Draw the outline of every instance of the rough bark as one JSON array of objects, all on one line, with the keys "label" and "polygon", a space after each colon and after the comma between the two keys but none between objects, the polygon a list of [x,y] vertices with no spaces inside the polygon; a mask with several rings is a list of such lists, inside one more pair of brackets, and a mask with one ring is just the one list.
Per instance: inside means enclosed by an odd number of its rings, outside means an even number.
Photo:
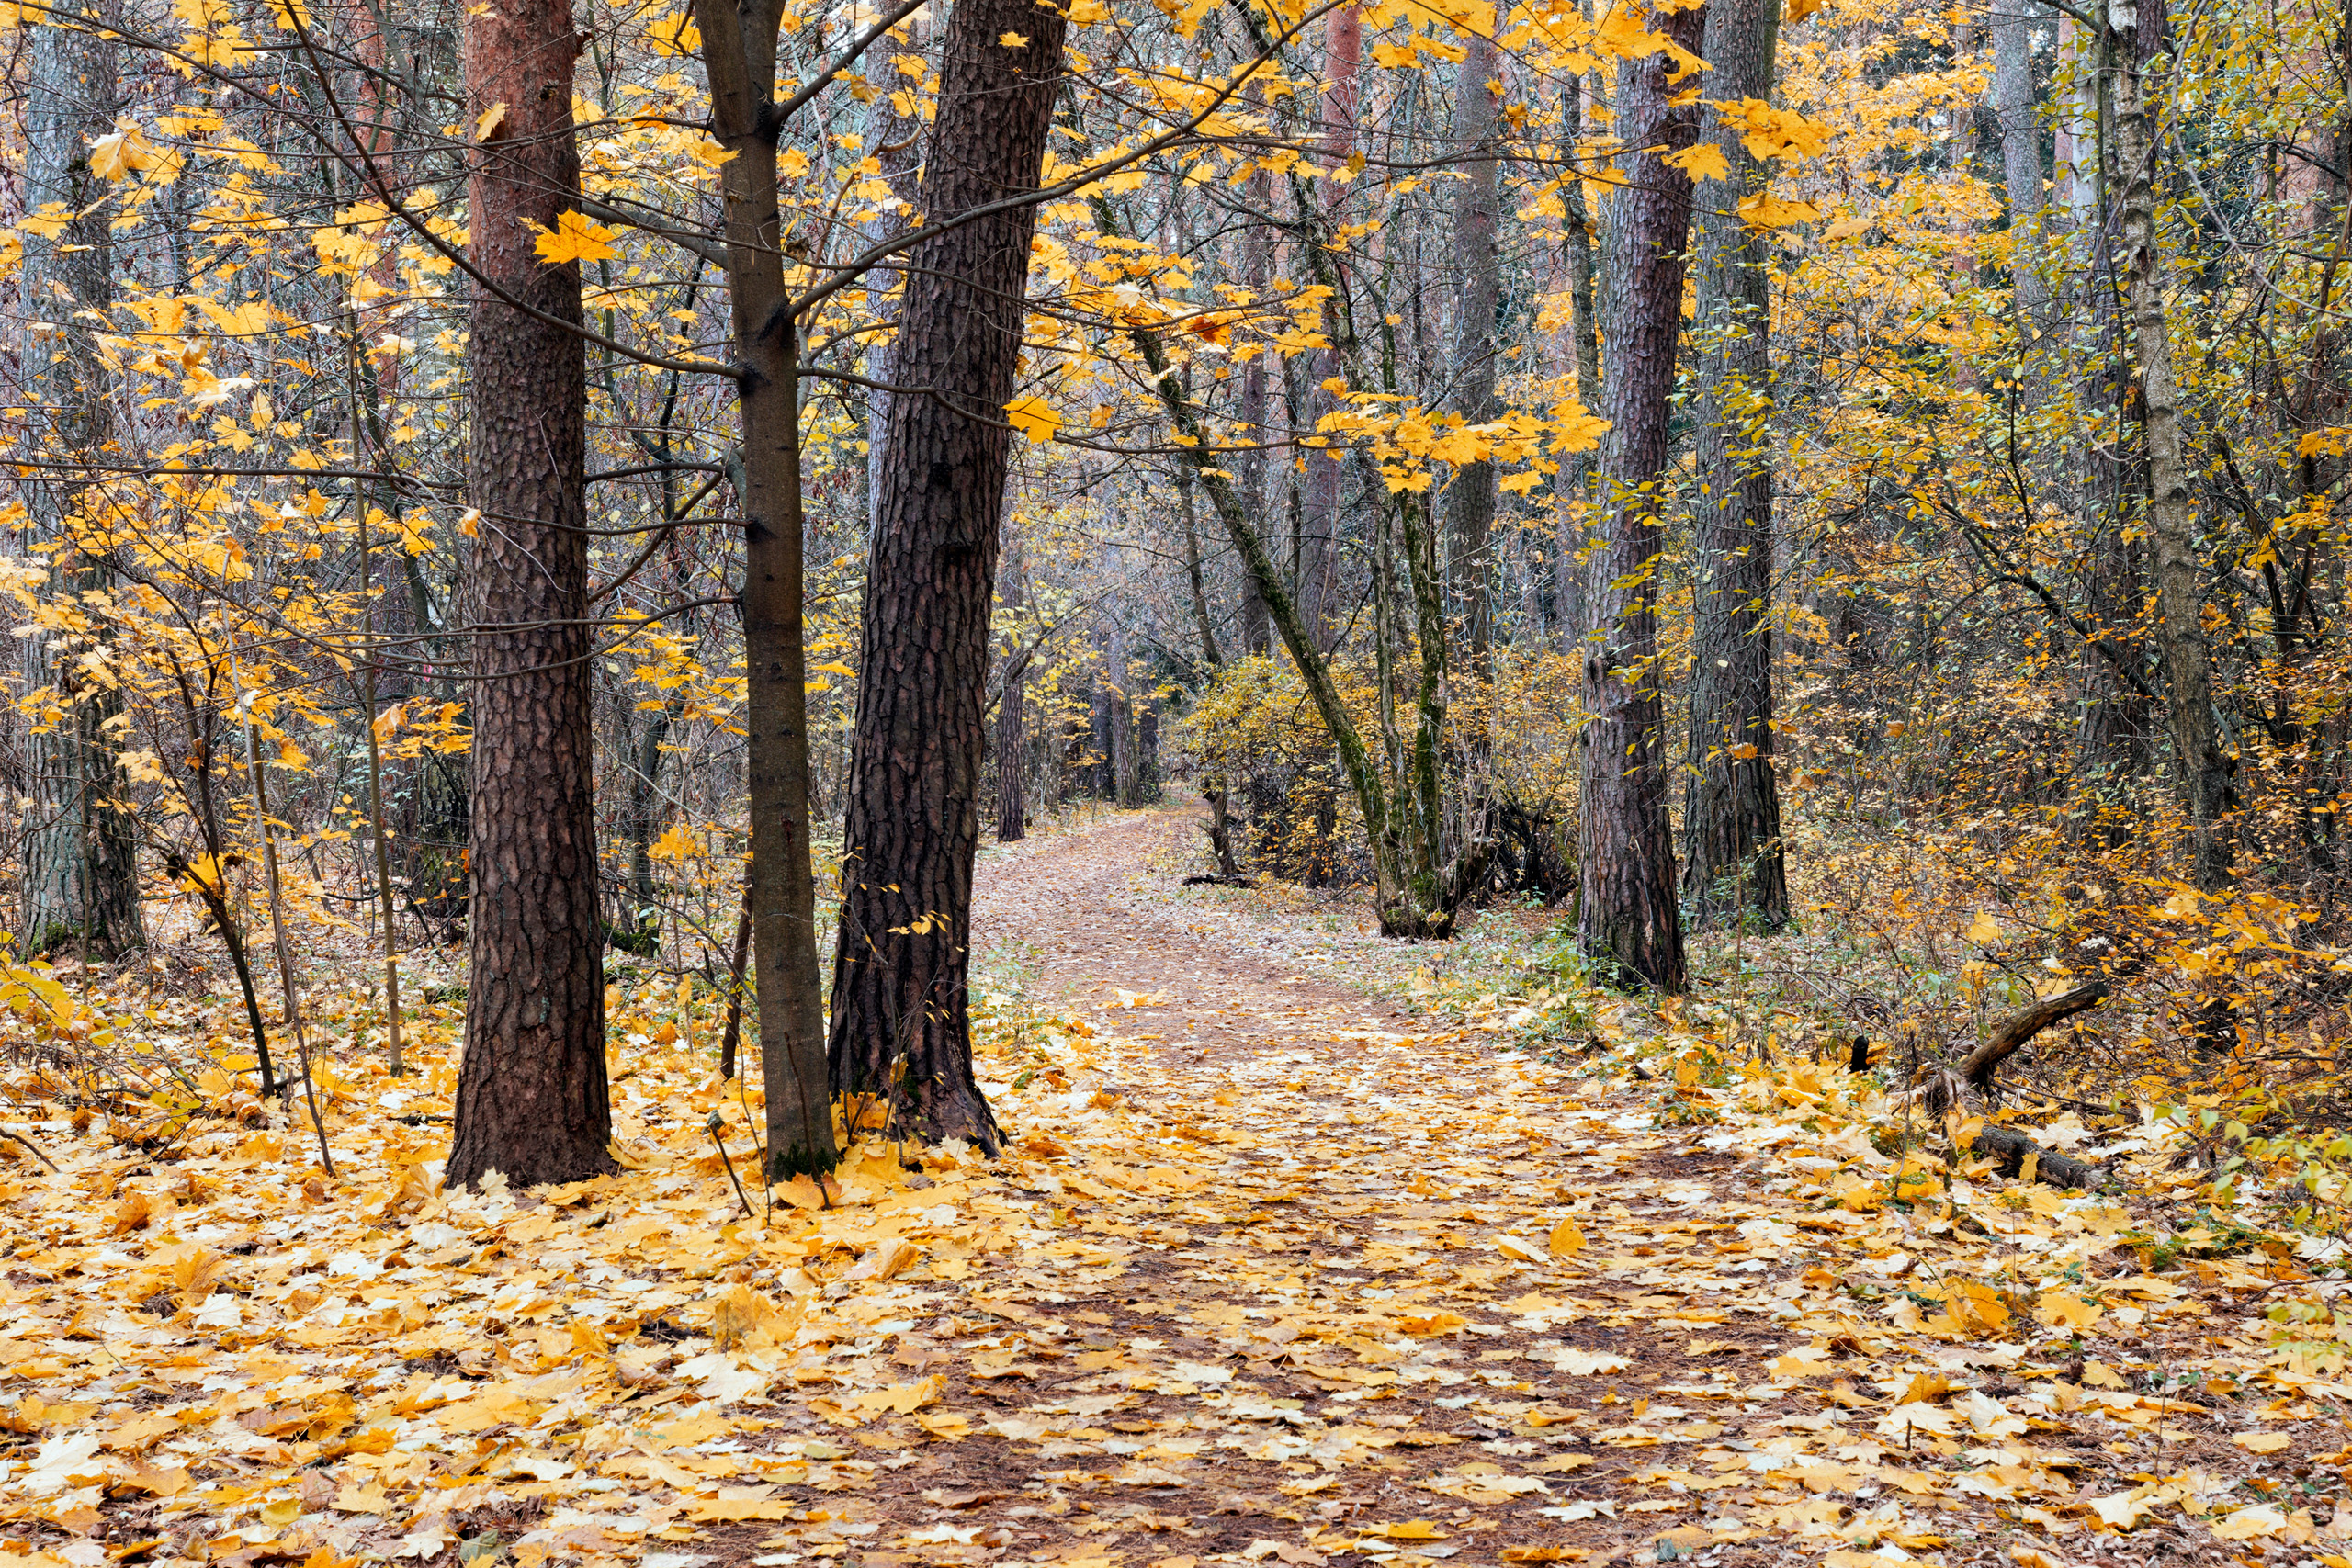
[{"label": "rough bark", "polygon": [[472,1185],[495,1169],[516,1187],[581,1179],[611,1169],[594,795],[584,468],[586,383],[583,342],[561,324],[582,320],[579,267],[540,261],[534,238],[578,201],[579,161],[571,109],[576,37],[566,0],[518,0],[469,16],[464,40],[469,124],[502,103],[507,113],[469,156],[470,261],[489,283],[552,321],[526,314],[481,289],[471,304],[469,500],[481,514],[472,565],[476,607],[466,1041],[447,1179],[452,1188]]},{"label": "rough bark", "polygon": [[[1730,177],[1707,184],[1699,201],[1694,393],[1700,492],[1692,501],[1694,630],[1684,823],[1683,893],[1702,927],[1750,919],[1775,930],[1789,919],[1789,899],[1775,773],[1770,615],[1774,557],[1771,456],[1774,410],[1770,337],[1771,247],[1767,233],[1741,220],[1737,200],[1765,189],[1769,172],[1712,107],[1704,114],[1699,136],[1724,152]],[[1772,90],[1780,0],[1713,0],[1704,38],[1711,99],[1770,99]]]},{"label": "rough bark", "polygon": [[[1660,686],[1657,662],[1655,573],[1664,533],[1660,512],[1685,275],[1685,247],[1692,198],[1690,179],[1662,158],[1692,144],[1697,108],[1669,102],[1693,83],[1669,80],[1670,55],[1624,62],[1620,70],[1616,108],[1621,186],[1612,198],[1606,250],[1609,308],[1602,412],[1612,423],[1601,449],[1599,503],[1605,514],[1590,573],[1594,633],[1584,652],[1583,699],[1588,716],[1580,763],[1580,948],[1623,982],[1679,993],[1687,982],[1666,795]],[[1647,26],[1692,53],[1702,40],[1705,9],[1648,14]]]},{"label": "rough bark", "polygon": [[123,711],[118,689],[85,674],[82,656],[103,645],[104,623],[90,598],[112,589],[107,546],[110,502],[105,485],[73,478],[73,464],[112,460],[117,434],[107,372],[94,335],[111,310],[112,256],[107,187],[88,168],[88,142],[113,130],[119,88],[118,43],[74,23],[27,24],[25,197],[31,211],[55,204],[74,215],[53,238],[24,231],[21,288],[31,362],[26,383],[40,402],[48,437],[32,456],[54,465],[45,480],[20,484],[33,536],[59,545],[52,583],[60,598],[82,605],[84,629],[38,637],[30,646],[32,683],[51,686],[66,708],[59,723],[33,737],[35,804],[27,818],[22,953],[70,950],[80,956],[110,959],[146,942],[137,886],[137,831],[120,804],[128,787],[107,725]]},{"label": "rough bark", "polygon": [[747,788],[752,845],[747,890],[753,938],[753,985],[765,1102],[767,1175],[774,1179],[829,1170],[837,1161],[816,940],[804,630],[804,525],[800,470],[799,333],[779,243],[778,141],[784,125],[773,109],[782,0],[756,0],[731,7],[717,0],[695,0],[718,141],[736,154],[722,169],[720,185],[742,446],[737,484],[744,518],[745,576],[741,598],[747,671]]},{"label": "rough bark", "polygon": [[[950,219],[1036,188],[1067,25],[1059,14],[1024,0],[963,0],[952,12],[943,52],[940,102],[920,197],[929,237],[910,253],[896,354],[899,382],[928,388],[930,397],[891,400],[861,630],[864,659],[849,785],[843,889],[830,1044],[832,1086],[840,1092],[888,1096],[901,1129],[923,1139],[967,1138],[993,1152],[997,1125],[972,1077],[967,988],[971,890],[984,738],[982,706],[1009,435],[1001,412],[1014,391],[1035,208],[1025,203],[958,226]],[[1027,39],[1019,50],[1000,41],[1009,32]]]},{"label": "rough bark", "polygon": [[2211,691],[2211,656],[2202,625],[2203,600],[2179,388],[2173,359],[2164,290],[2165,265],[2155,209],[2154,166],[2156,152],[2154,114],[2148,101],[2140,9],[2129,0],[2110,0],[2106,15],[2113,39],[2114,117],[2121,214],[2120,257],[2132,319],[2130,337],[2146,439],[2151,497],[2150,527],[2157,581],[2158,638],[2165,671],[2172,740],[2192,834],[2193,875],[2200,888],[2216,892],[2227,884],[2233,854],[2226,819],[2235,807],[2233,763],[2222,750]]}]

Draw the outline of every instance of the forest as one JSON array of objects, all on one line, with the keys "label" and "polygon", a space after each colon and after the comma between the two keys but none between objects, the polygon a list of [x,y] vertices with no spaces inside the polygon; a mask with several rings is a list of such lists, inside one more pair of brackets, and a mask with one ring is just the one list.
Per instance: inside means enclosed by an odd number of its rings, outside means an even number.
[{"label": "forest", "polygon": [[0,605],[19,648],[0,711],[0,1568],[302,1564],[1191,1568],[1217,1564],[2318,1564],[2352,1568],[2352,12],[2211,0],[6,0],[0,152]]}]

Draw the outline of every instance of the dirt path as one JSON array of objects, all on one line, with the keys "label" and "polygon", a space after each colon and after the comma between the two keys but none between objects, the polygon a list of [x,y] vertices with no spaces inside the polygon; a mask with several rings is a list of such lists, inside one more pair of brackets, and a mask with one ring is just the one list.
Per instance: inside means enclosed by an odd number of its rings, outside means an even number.
[{"label": "dirt path", "polygon": [[[1099,1241],[1095,1270],[1036,1269],[1022,1339],[1032,1360],[1029,1387],[973,1394],[1050,1419],[1097,1410],[1102,1425],[1000,1460],[1007,1520],[1048,1496],[1071,1540],[1008,1542],[1008,1555],[1187,1565],[1193,1560],[1545,1562],[1861,1562],[2294,1561],[2294,1544],[2222,1546],[2197,1524],[2146,1518],[2131,1537],[2093,1534],[2086,1498],[2123,1496],[2199,1463],[2244,1472],[2221,1412],[2097,1388],[2128,1380],[2078,1347],[2030,1364],[2031,1286],[1971,1318],[1944,1284],[1991,1273],[1981,1242],[1905,1207],[1822,1205],[1809,1191],[1854,1155],[1818,1122],[1704,1114],[1694,1132],[1662,1127],[1657,1101],[1601,1097],[1553,1066],[1304,974],[1289,961],[1147,863],[1190,824],[1175,814],[1128,818],[991,863],[979,889],[982,939],[1030,943],[1051,1001],[1093,1032],[1047,1072],[1067,1092],[1009,1111],[1016,1145],[1091,1174],[1033,1177],[1076,1245]],[[1915,1281],[1926,1333],[1890,1331],[1882,1304]],[[2220,1510],[2235,1481],[2192,1470],[2189,1503]],[[2041,1223],[2088,1200],[2019,1205],[2024,1222],[2063,1240],[2073,1222]],[[1834,1111],[1838,1093],[1798,1071],[1798,1092]],[[2308,1510],[2281,1527],[2310,1540]],[[1102,1116],[1125,1119],[1106,1146]]]}]

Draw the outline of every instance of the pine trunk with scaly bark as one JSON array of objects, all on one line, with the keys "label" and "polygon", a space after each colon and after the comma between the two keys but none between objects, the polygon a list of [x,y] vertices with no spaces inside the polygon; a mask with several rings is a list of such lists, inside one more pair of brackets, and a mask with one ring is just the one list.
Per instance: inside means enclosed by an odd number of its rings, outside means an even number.
[{"label": "pine trunk with scaly bark", "polygon": [[[1621,65],[1616,108],[1621,186],[1612,198],[1605,255],[1608,303],[1602,411],[1612,424],[1602,447],[1597,503],[1602,516],[1590,570],[1593,634],[1585,649],[1579,806],[1581,875],[1578,935],[1582,951],[1621,982],[1676,994],[1687,984],[1667,800],[1656,620],[1656,573],[1664,547],[1663,495],[1692,196],[1690,178],[1663,157],[1692,145],[1698,109],[1671,102],[1693,83],[1669,77],[1671,56],[1661,53]],[[1695,55],[1706,24],[1704,8],[1647,15],[1647,27]]]},{"label": "pine trunk with scaly bark", "polygon": [[909,254],[893,375],[929,395],[891,399],[863,615],[863,655],[850,782],[829,1054],[837,1092],[887,1097],[900,1129],[927,1140],[964,1137],[993,1152],[1000,1143],[995,1120],[972,1077],[967,986],[972,879],[986,739],[983,711],[995,571],[1009,451],[1003,408],[1014,391],[1035,208],[1023,201],[974,221],[954,223],[958,215],[1037,188],[1067,23],[1032,0],[963,0],[951,14],[942,55],[940,100],[920,197],[928,237]]},{"label": "pine trunk with scaly bark", "polygon": [[612,1169],[594,792],[585,485],[586,393],[584,343],[566,326],[582,321],[580,267],[541,260],[535,239],[579,202],[579,160],[571,108],[578,37],[564,0],[512,0],[469,16],[465,35],[467,123],[489,122],[469,160],[470,261],[481,276],[471,308],[469,500],[480,513],[473,564],[475,686],[468,916],[469,972],[464,1050],[447,1181],[456,1189],[499,1171],[515,1187],[582,1179]]}]

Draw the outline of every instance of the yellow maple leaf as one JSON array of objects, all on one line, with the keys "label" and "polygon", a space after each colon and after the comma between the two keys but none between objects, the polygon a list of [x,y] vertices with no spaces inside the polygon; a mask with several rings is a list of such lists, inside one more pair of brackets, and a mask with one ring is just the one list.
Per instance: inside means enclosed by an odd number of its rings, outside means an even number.
[{"label": "yellow maple leaf", "polygon": [[1821,215],[1818,209],[1812,201],[1785,201],[1765,193],[1741,199],[1736,209],[1743,221],[1755,228],[1777,228],[1817,220]]},{"label": "yellow maple leaf", "polygon": [[999,40],[1001,46],[1009,50],[1025,49],[1029,41],[1027,36],[1010,30],[1001,33]]},{"label": "yellow maple leaf", "polygon": [[1043,444],[1054,439],[1062,423],[1059,415],[1040,398],[1032,395],[1014,400],[1004,406],[1004,411],[1011,424],[1030,440]]},{"label": "yellow maple leaf", "polygon": [[560,213],[554,230],[541,232],[534,247],[542,261],[554,265],[610,258],[617,254],[611,242],[617,237],[616,231],[601,226],[573,209]]},{"label": "yellow maple leaf", "polygon": [[1680,169],[1694,181],[1725,179],[1730,172],[1727,158],[1720,147],[1711,142],[1703,142],[1666,156],[1661,161]]}]

